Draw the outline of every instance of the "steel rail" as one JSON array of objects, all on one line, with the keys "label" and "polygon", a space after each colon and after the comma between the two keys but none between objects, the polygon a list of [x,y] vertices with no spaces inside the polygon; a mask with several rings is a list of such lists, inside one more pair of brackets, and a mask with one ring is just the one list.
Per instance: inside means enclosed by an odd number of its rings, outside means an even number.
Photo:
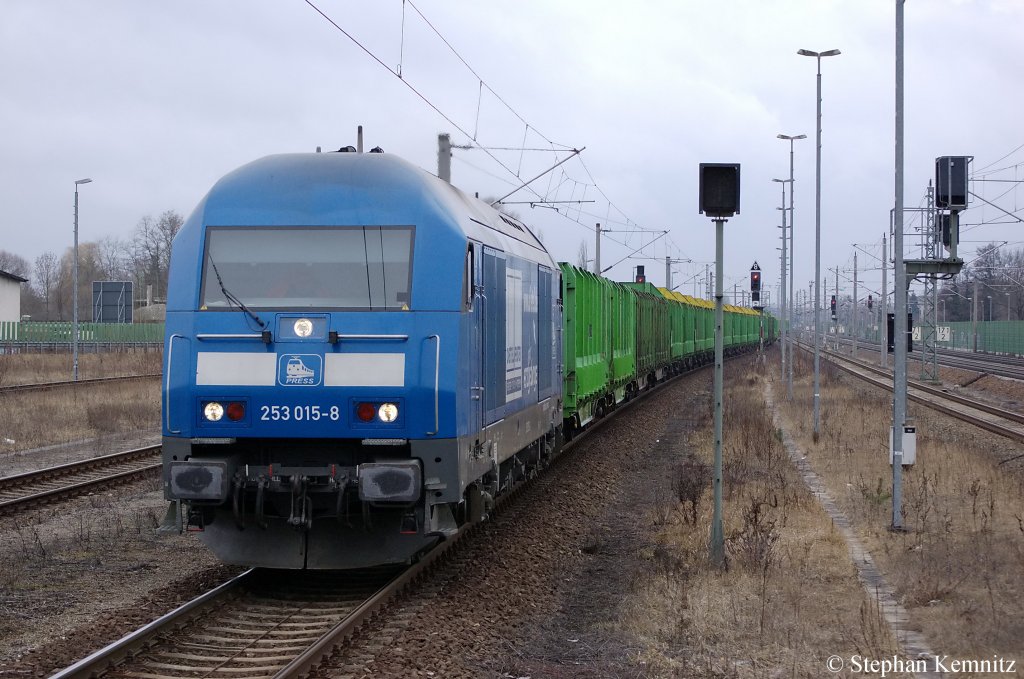
[{"label": "steel rail", "polygon": [[16,384],[4,386],[0,386],[0,394],[4,394],[33,391],[38,391],[70,387],[74,388],[83,385],[93,385],[140,379],[158,378],[162,376],[159,372],[151,374],[130,375],[96,378],[62,381],[22,384]]},{"label": "steel rail", "polygon": [[[969,370],[1018,379],[1024,379],[1024,359],[1010,354],[1000,354],[939,349],[937,353],[939,366]],[[862,348],[870,347],[877,352],[878,342],[871,340],[862,339],[858,339],[858,345]],[[849,345],[851,341],[845,338],[840,338],[840,344]]]},{"label": "steel rail", "polygon": [[[25,489],[31,491],[0,501],[0,515],[5,514],[37,504],[75,495],[92,488],[113,482],[124,481],[160,469],[161,463],[149,464],[101,476],[81,479],[76,477],[108,467],[130,463],[159,454],[162,446],[156,445],[112,454],[0,478],[0,492],[7,494]],[[53,487],[37,488],[43,484],[59,483],[62,478],[72,481]]]},{"label": "steel rail", "polygon": [[[1018,423],[1024,422],[1024,418],[1015,413],[959,396],[909,380],[907,385],[915,391],[923,392],[932,398],[908,390],[908,399],[983,429],[1018,442],[1024,442],[1024,429],[1016,429],[945,404],[940,401],[950,401],[974,410]],[[833,352],[823,352],[827,359],[839,369],[875,386],[892,392],[891,372],[887,373],[880,368],[863,364]],[[873,373],[890,377],[888,381],[873,378],[869,375],[860,372],[849,364]],[[801,343],[800,348],[808,351],[807,346]]]},{"label": "steel rail", "polygon": [[172,626],[179,626],[194,618],[204,606],[234,592],[252,578],[255,569],[249,569],[232,579],[188,602],[131,633],[52,675],[49,679],[88,679],[98,676],[146,648],[156,636]]},{"label": "steel rail", "polygon": [[[961,396],[916,380],[908,380],[908,385],[919,391],[937,396],[942,399],[947,400],[1021,424],[1024,424],[1024,415],[979,401]],[[839,355],[839,359],[847,361],[876,374],[891,377],[891,371],[886,371],[876,366],[871,365],[858,360]],[[833,352],[826,352],[834,356]]]}]

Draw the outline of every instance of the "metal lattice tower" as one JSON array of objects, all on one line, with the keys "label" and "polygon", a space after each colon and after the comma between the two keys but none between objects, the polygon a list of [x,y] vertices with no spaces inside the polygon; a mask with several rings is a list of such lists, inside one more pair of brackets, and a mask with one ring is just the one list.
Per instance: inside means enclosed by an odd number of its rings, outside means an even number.
[{"label": "metal lattice tower", "polygon": [[[921,317],[918,323],[921,330],[923,349],[921,355],[920,378],[923,381],[939,382],[937,358],[937,343],[938,309],[937,296],[938,292],[937,275],[932,273],[924,278],[924,291],[919,303]],[[937,230],[937,222],[934,201],[934,188],[930,180],[927,192],[926,226],[924,230],[924,258],[938,260],[941,256],[941,238]]]}]

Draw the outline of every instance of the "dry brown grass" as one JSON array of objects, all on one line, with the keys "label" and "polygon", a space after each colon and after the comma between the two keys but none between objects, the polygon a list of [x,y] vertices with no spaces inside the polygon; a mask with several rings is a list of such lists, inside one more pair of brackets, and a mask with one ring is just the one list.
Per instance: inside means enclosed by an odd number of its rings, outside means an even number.
[{"label": "dry brown grass", "polygon": [[158,432],[160,419],[160,384],[158,378],[112,384],[84,385],[78,387],[0,395],[0,452],[30,449],[57,443],[63,443],[115,433],[139,431]]},{"label": "dry brown grass", "polygon": [[793,404],[778,401],[784,408],[788,428],[803,448],[897,594],[936,652],[970,658],[987,658],[994,654],[1021,659],[1024,655],[1024,537],[1024,467],[1019,463],[999,465],[1000,461],[1024,452],[1015,444],[910,403],[909,409],[917,426],[917,463],[904,474],[903,522],[910,531],[902,535],[887,530],[892,518],[891,468],[888,462],[888,430],[891,420],[891,395],[838,375],[830,368],[822,371],[821,436],[817,444],[812,441],[811,365],[806,357],[798,362]]},{"label": "dry brown grass", "polygon": [[[19,354],[0,354],[0,386],[70,380],[72,376],[72,357],[70,353],[23,353]],[[162,350],[140,350],[136,351],[98,353],[79,353],[79,378],[94,378],[143,374],[156,374],[161,372]]]},{"label": "dry brown grass", "polygon": [[[639,655],[653,676],[822,676],[828,655],[890,657],[896,648],[876,605],[861,588],[843,540],[789,461],[762,399],[764,372],[755,372],[746,360],[727,370],[724,458],[724,515],[728,568],[720,572],[708,560],[712,491],[707,481],[694,518],[693,490],[684,481],[673,484],[677,495],[646,519],[660,526],[659,545],[644,556],[652,562],[652,576],[637,582],[635,596],[624,606],[620,623],[644,643]],[[694,435],[680,455],[697,452],[680,465],[699,468],[712,463],[713,448],[710,409],[701,418],[708,424]]]},{"label": "dry brown grass", "polygon": [[[23,654],[30,648],[45,650],[51,643],[58,643],[70,629],[91,627],[109,611],[115,611],[190,573],[196,573],[213,564],[215,559],[189,535],[156,533],[166,505],[159,492],[160,479],[150,479],[129,490],[103,491],[51,508],[0,519],[0,601],[0,676],[34,676],[22,667],[14,671],[17,661],[33,662]],[[83,656],[92,649],[82,646],[77,655]],[[163,611],[152,610],[152,618]]]}]

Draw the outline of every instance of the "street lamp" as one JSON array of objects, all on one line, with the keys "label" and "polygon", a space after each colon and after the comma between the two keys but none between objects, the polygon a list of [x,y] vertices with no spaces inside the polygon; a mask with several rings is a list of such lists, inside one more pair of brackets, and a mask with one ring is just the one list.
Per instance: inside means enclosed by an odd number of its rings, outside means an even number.
[{"label": "street lamp", "polygon": [[988,320],[991,321],[993,320],[992,311],[992,300],[991,295],[986,295],[988,302],[989,309]]},{"label": "street lamp", "polygon": [[74,236],[73,259],[73,319],[72,338],[73,360],[73,380],[78,381],[79,374],[78,367],[79,331],[78,292],[79,285],[78,252],[78,229],[79,207],[79,195],[78,186],[92,182],[90,178],[75,180],[74,215]]},{"label": "street lamp", "polygon": [[821,91],[821,57],[840,55],[840,50],[834,49],[822,52],[815,52],[801,48],[797,54],[804,56],[816,57],[817,63],[816,169],[816,192],[815,271],[814,315],[815,333],[813,400],[813,438],[816,443],[820,435],[820,351],[819,343],[820,329],[820,243],[821,189],[821,107],[822,100]]},{"label": "street lamp", "polygon": [[[792,136],[778,133],[777,138],[790,141],[790,174],[789,178],[790,186],[789,213],[789,250],[790,254],[789,265],[789,297],[790,301],[789,310],[789,328],[792,333],[793,321],[793,290],[795,252],[793,243],[794,205],[795,182],[794,175],[794,140],[806,139],[806,134]],[[788,345],[788,359],[789,363],[787,379],[787,398],[792,401],[793,395],[793,346],[792,337],[790,335]]]},{"label": "street lamp", "polygon": [[788,261],[787,234],[786,204],[785,197],[785,187],[791,180],[773,178],[772,181],[782,184],[781,208],[777,208],[781,211],[782,217],[781,280],[780,333],[781,337],[781,379],[786,379],[787,370],[786,366],[787,332],[786,323],[787,305],[786,293]]}]

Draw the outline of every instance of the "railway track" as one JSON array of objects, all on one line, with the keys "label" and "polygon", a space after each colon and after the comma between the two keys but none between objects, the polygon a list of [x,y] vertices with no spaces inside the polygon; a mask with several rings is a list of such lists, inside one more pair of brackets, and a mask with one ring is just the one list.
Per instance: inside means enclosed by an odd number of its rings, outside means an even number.
[{"label": "railway track", "polygon": [[160,455],[161,447],[157,445],[121,452],[16,475],[0,478],[0,515],[8,514],[28,508],[61,500],[103,487],[127,482],[153,474],[161,468]]},{"label": "railway track", "polygon": [[[944,389],[913,380],[908,380],[908,399],[949,415],[960,420],[1013,440],[1024,443],[1024,415],[951,393]],[[892,372],[829,350],[822,350],[822,355],[840,369],[874,385],[892,392]],[[798,344],[803,349],[809,351],[810,347],[804,344]]]},{"label": "railway track", "polygon": [[157,378],[161,377],[161,373],[131,375],[97,378],[49,382],[0,386],[0,395],[5,394],[18,393],[66,388],[74,388],[79,386],[121,382],[124,381]]},{"label": "railway track", "polygon": [[[286,678],[305,675],[359,632],[365,624],[384,613],[388,604],[462,552],[480,524],[467,524],[408,568],[335,572],[251,570],[56,674],[50,679],[84,679],[94,677],[162,679],[203,676]],[[564,446],[553,464],[560,464],[571,451],[614,419],[606,416]],[[493,513],[506,510],[524,490],[545,477],[525,478],[497,500]],[[616,413],[627,411],[661,389],[653,389],[618,407]]]},{"label": "railway track", "polygon": [[[937,352],[937,361],[940,366],[953,368],[1024,380],[1024,359],[1015,356],[981,353],[955,351],[940,349]],[[877,356],[880,347],[877,343],[863,340],[858,340],[858,347]],[[915,344],[914,355],[908,356],[908,365],[913,365],[920,362],[923,352],[919,345]],[[847,347],[852,344],[851,340],[840,338],[840,344]],[[834,341],[830,338],[829,345]]]}]

